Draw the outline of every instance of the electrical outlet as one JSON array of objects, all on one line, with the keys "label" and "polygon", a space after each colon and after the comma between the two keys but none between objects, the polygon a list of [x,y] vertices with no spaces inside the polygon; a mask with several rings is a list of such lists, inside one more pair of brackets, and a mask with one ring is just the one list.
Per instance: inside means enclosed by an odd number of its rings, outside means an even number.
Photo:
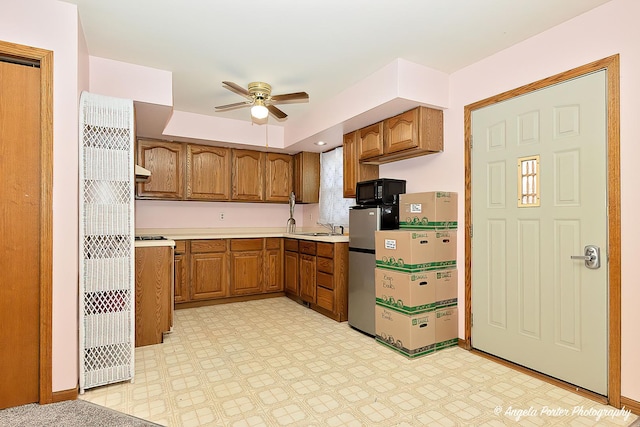
[{"label": "electrical outlet", "polygon": [[221,220],[221,221],[225,219],[225,215],[224,212],[220,212],[219,215],[219,220]]},{"label": "electrical outlet", "polygon": [[309,220],[311,221],[313,218],[313,214],[311,213],[309,213]]}]

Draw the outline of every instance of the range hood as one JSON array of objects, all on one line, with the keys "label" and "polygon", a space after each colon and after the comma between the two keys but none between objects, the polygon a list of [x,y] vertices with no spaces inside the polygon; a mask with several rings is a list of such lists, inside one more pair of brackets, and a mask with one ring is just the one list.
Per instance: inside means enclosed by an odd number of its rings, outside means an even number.
[{"label": "range hood", "polygon": [[142,182],[146,181],[150,177],[151,173],[149,170],[142,167],[136,164],[135,167],[135,176],[136,182]]}]

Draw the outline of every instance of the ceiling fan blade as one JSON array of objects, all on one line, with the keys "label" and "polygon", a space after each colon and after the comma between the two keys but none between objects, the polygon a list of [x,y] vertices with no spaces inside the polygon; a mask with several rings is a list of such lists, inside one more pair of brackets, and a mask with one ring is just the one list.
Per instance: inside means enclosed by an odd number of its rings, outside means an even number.
[{"label": "ceiling fan blade", "polygon": [[241,101],[243,102],[238,102],[214,107],[217,109],[226,109],[243,106],[248,105],[250,105],[254,102],[252,101]]},{"label": "ceiling fan blade", "polygon": [[242,87],[235,83],[227,81],[223,81],[222,83],[230,90],[236,93],[251,99],[251,95],[248,90]]},{"label": "ceiling fan blade", "polygon": [[283,119],[287,117],[287,114],[273,105],[267,105],[267,108],[272,115],[279,119]]},{"label": "ceiling fan blade", "polygon": [[296,93],[291,93],[278,95],[274,95],[270,98],[272,102],[288,102],[286,101],[295,102],[299,102],[308,101],[309,95],[305,92],[294,92]]}]

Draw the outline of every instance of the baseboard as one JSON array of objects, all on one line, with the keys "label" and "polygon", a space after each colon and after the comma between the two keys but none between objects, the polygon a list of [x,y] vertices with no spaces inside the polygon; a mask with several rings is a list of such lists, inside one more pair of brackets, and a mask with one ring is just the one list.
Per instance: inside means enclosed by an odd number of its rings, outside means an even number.
[{"label": "baseboard", "polygon": [[70,400],[76,400],[78,395],[78,388],[74,388],[74,389],[65,390],[53,392],[52,395],[52,402],[50,403],[55,403]]},{"label": "baseboard", "polygon": [[629,410],[633,413],[637,415],[640,415],[640,402],[623,396],[621,396],[620,399],[621,406]]},{"label": "baseboard", "polygon": [[471,348],[469,341],[461,338],[458,338],[458,346],[466,350],[470,350]]},{"label": "baseboard", "polygon": [[270,293],[260,294],[241,296],[221,298],[219,299],[204,300],[176,303],[174,308],[177,310],[182,309],[193,308],[238,302],[250,301],[254,300],[272,298],[280,297],[285,296],[285,292],[274,292]]}]

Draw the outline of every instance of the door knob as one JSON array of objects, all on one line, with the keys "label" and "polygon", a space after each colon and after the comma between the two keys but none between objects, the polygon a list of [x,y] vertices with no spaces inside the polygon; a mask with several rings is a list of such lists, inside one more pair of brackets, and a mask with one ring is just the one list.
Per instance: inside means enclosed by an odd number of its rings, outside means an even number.
[{"label": "door knob", "polygon": [[600,247],[593,245],[587,245],[584,249],[584,255],[577,255],[571,256],[571,259],[584,260],[585,267],[592,269],[598,269],[600,266]]}]

